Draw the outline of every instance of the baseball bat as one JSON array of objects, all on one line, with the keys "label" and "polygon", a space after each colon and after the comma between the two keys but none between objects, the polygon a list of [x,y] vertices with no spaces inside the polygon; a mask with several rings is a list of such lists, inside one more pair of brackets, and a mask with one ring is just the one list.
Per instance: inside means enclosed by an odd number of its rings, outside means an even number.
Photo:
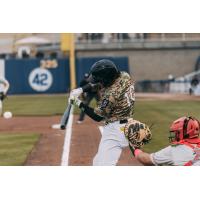
[{"label": "baseball bat", "polygon": [[69,118],[72,106],[72,105],[73,104],[69,103],[61,119],[60,125],[60,129],[62,129],[62,130],[66,129],[66,128]]}]

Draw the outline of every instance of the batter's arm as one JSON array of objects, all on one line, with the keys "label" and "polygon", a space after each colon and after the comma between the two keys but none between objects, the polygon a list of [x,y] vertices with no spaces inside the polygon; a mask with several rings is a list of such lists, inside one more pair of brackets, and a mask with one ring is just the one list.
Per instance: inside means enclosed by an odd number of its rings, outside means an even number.
[{"label": "batter's arm", "polygon": [[104,118],[102,116],[98,115],[94,112],[94,109],[88,106],[81,102],[80,106],[78,107],[81,108],[84,112],[85,113],[91,118],[95,121],[99,122],[103,120]]},{"label": "batter's arm", "polygon": [[92,90],[95,91],[99,91],[101,88],[101,84],[98,83],[94,84],[89,82],[89,83],[81,87],[84,93],[85,92],[91,92]]}]

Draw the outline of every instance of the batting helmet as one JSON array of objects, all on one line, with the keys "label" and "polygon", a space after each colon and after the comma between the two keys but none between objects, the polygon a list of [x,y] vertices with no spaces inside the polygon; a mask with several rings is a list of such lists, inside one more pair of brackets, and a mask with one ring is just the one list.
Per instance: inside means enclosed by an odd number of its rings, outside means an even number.
[{"label": "batting helmet", "polygon": [[116,65],[111,61],[106,59],[102,59],[92,65],[90,72],[90,73],[92,77],[92,82],[94,83],[98,83],[100,82],[105,87],[112,85],[113,81],[119,77],[120,73]]},{"label": "batting helmet", "polygon": [[198,138],[200,133],[200,122],[196,119],[192,117],[181,117],[173,122],[170,128],[170,136],[169,138],[171,142],[179,141],[185,139],[187,139]]}]

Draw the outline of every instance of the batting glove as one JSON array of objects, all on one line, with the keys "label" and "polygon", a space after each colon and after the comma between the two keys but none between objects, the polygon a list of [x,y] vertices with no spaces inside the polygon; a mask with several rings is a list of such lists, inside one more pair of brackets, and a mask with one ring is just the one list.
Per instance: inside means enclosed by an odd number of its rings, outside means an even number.
[{"label": "batting glove", "polygon": [[69,103],[76,105],[79,107],[82,101],[78,98],[74,96],[70,96],[69,101]]},{"label": "batting glove", "polygon": [[81,88],[76,88],[78,89],[74,89],[70,92],[70,96],[78,97],[79,96],[83,93],[83,89]]}]

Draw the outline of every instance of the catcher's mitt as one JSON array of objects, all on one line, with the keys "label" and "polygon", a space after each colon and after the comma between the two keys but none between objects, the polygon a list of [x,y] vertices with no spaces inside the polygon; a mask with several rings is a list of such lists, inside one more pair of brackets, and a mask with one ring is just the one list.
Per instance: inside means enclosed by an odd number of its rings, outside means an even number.
[{"label": "catcher's mitt", "polygon": [[124,131],[125,135],[127,138],[128,139],[130,148],[132,147],[133,149],[140,148],[145,144],[149,142],[151,140],[152,136],[151,132],[148,126],[145,124],[131,118],[130,118],[125,126]]},{"label": "catcher's mitt", "polygon": [[3,101],[6,97],[6,95],[2,92],[0,92],[0,100]]}]

